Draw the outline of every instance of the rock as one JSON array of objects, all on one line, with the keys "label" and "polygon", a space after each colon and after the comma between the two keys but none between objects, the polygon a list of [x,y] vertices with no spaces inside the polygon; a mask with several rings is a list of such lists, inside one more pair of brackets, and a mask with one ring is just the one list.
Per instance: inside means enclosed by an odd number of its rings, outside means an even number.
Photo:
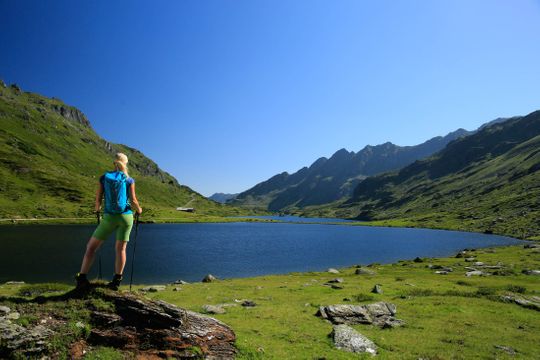
[{"label": "rock", "polygon": [[23,281],[9,281],[4,284],[6,285],[23,285],[26,283]]},{"label": "rock", "polygon": [[189,283],[183,280],[177,280],[172,284],[177,285],[184,285],[189,284]]},{"label": "rock", "polygon": [[334,289],[339,290],[344,289],[344,287],[339,285],[333,284],[331,284],[331,288]]},{"label": "rock", "polygon": [[16,320],[20,318],[20,313],[18,312],[11,312],[6,315],[5,314],[5,319],[10,320]]},{"label": "rock", "polygon": [[48,341],[54,332],[42,325],[39,325],[28,328],[13,323],[9,320],[3,317],[0,320],[0,354],[4,354],[8,356],[12,353],[16,351],[23,354],[27,357],[34,357],[48,348]]},{"label": "rock", "polygon": [[540,248],[540,245],[532,243],[530,244],[526,244],[522,247],[526,249]]},{"label": "rock", "polygon": [[455,258],[462,258],[467,254],[466,251],[461,251],[455,255]]},{"label": "rock", "polygon": [[501,296],[501,300],[505,302],[511,302],[523,307],[535,310],[540,311],[540,297],[533,296],[528,298],[522,297],[517,297],[509,295]]},{"label": "rock", "polygon": [[122,318],[121,323],[113,327],[93,327],[88,342],[93,346],[113,346],[122,350],[137,349],[140,343],[139,355],[143,358],[191,358],[194,354],[186,352],[188,348],[198,347],[202,353],[201,357],[211,359],[233,359],[236,352],[234,344],[236,338],[232,329],[223,323],[216,319],[183,309],[162,301],[147,300],[130,293],[106,292],[101,295],[103,299],[114,303],[115,313]]},{"label": "rock", "polygon": [[435,274],[446,275],[449,273],[448,271],[440,270],[436,271],[435,270]]},{"label": "rock", "polygon": [[484,266],[484,263],[479,261],[478,262],[474,262],[473,265],[476,266]]},{"label": "rock", "polygon": [[363,268],[358,268],[355,270],[355,274],[358,275],[375,275],[375,272],[369,269]]},{"label": "rock", "polygon": [[508,346],[498,345],[494,345],[495,348],[499,350],[503,351],[510,355],[516,355],[517,351],[514,349]]},{"label": "rock", "polygon": [[396,307],[394,304],[383,302],[374,303],[365,305],[352,305],[344,304],[321,306],[316,314],[318,315],[334,324],[346,324],[350,325],[355,324],[373,324],[384,328],[386,322],[391,322],[395,320],[394,316],[396,313]]},{"label": "rock", "polygon": [[212,282],[217,280],[217,278],[211,274],[206,275],[203,279],[202,282],[207,283]]},{"label": "rock", "polygon": [[5,306],[0,306],[0,316],[2,316],[10,312],[12,310],[9,307]]},{"label": "rock", "polygon": [[203,305],[202,307],[204,311],[205,312],[211,314],[223,314],[226,312],[224,308],[219,305]]},{"label": "rock", "polygon": [[523,270],[522,273],[526,275],[540,275],[540,270]]},{"label": "rock", "polygon": [[425,261],[419,257],[416,257],[413,261],[416,263],[421,263]]},{"label": "rock", "polygon": [[183,289],[179,287],[174,287],[173,290],[173,291],[177,292],[175,291],[180,291]]},{"label": "rock", "polygon": [[377,348],[375,344],[370,340],[352,328],[346,325],[335,325],[331,334],[334,344],[337,349],[343,350],[355,353],[368,353],[373,355],[377,355]]},{"label": "rock", "polygon": [[326,282],[328,283],[343,283],[343,279],[341,278],[334,278],[336,279],[332,279],[328,281]]},{"label": "rock", "polygon": [[328,269],[327,270],[328,273],[336,274],[340,273],[337,269],[333,268],[330,268]]},{"label": "rock", "polygon": [[246,300],[241,303],[241,306],[246,307],[255,307],[256,305],[256,303],[250,300]]},{"label": "rock", "polygon": [[477,270],[472,270],[474,271],[469,271],[464,274],[468,277],[473,276],[484,276],[489,275],[481,271]]},{"label": "rock", "polygon": [[381,285],[377,284],[372,288],[371,293],[380,294],[382,294],[382,290]]},{"label": "rock", "polygon": [[140,290],[140,291],[147,292],[155,292],[162,291],[166,290],[166,286],[162,285],[152,285],[154,286],[145,287],[141,289]]},{"label": "rock", "polygon": [[472,262],[476,261],[476,258],[474,257],[471,257],[463,259],[466,261],[464,262]]}]

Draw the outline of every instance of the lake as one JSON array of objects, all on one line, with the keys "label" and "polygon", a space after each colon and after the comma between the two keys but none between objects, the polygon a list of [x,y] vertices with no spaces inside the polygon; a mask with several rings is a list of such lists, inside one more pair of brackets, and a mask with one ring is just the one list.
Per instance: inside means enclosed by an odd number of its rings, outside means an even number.
[{"label": "lake", "polygon": [[[463,232],[421,229],[286,223],[238,223],[154,224],[140,224],[135,263],[134,283],[166,283],[181,279],[188,281],[200,281],[208,272],[220,278],[247,277],[269,274],[325,270],[330,267],[343,267],[357,264],[386,263],[418,257],[439,257],[451,255],[462,249],[517,244],[522,241],[506,237]],[[13,280],[32,282],[72,282],[73,276],[79,269],[86,243],[96,226],[78,225],[17,225],[13,226],[0,226],[0,283]],[[102,246],[101,253],[104,277],[108,280],[113,272],[114,250],[114,240],[110,239]],[[129,274],[134,241],[133,234],[128,249],[128,263],[124,274]],[[97,257],[90,277],[97,276]]]}]

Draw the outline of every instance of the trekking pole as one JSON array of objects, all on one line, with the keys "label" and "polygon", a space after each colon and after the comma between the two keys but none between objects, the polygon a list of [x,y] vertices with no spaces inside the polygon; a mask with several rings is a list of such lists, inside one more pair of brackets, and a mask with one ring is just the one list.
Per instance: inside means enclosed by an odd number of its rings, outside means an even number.
[{"label": "trekking pole", "polygon": [[[99,267],[98,280],[102,280],[102,265],[101,252],[99,252],[99,260],[98,258]],[[100,211],[97,211],[96,213],[97,221],[98,226],[100,223]]]},{"label": "trekking pole", "polygon": [[131,266],[130,281],[129,291],[132,292],[132,287],[134,268],[134,263],[136,248],[139,222],[139,215],[140,214],[136,213],[135,218],[135,227],[134,244],[132,256]]}]

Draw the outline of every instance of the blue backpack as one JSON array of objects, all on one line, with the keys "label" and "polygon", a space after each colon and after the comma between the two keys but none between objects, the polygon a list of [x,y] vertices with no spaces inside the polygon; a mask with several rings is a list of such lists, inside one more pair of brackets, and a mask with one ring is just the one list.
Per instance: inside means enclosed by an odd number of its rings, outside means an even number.
[{"label": "blue backpack", "polygon": [[112,172],[107,172],[103,177],[103,182],[105,198],[105,213],[116,214],[121,214],[130,209],[127,191],[127,183],[128,179],[124,173],[119,171]]}]

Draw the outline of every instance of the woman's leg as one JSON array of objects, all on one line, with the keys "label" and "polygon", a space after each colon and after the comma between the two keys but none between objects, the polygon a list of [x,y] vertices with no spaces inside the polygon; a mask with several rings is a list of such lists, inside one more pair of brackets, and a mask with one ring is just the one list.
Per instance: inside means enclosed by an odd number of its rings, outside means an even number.
[{"label": "woman's leg", "polygon": [[80,273],[83,274],[88,274],[93,263],[95,256],[96,252],[102,244],[104,242],[94,237],[91,237],[87,244],[87,246],[85,254],[82,263]]},{"label": "woman's leg", "polygon": [[122,276],[126,261],[126,251],[127,243],[129,242],[125,241],[117,240],[116,243],[115,248],[116,252],[115,269],[115,274],[120,275]]}]

